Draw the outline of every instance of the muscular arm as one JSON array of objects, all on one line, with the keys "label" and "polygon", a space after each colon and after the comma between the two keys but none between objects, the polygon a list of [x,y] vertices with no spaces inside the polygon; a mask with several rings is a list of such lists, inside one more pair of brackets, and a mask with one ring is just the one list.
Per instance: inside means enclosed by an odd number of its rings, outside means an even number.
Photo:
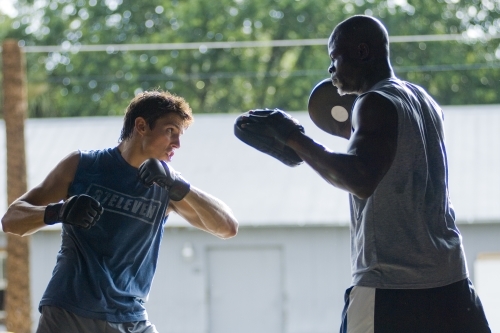
[{"label": "muscular arm", "polygon": [[304,134],[297,131],[288,139],[287,144],[297,152],[300,157],[330,184],[353,194],[360,198],[366,198],[372,195],[381,180],[389,169],[393,161],[397,146],[397,137],[398,125],[397,112],[394,105],[387,99],[376,93],[369,93],[358,100],[353,111],[352,123],[354,130],[350,138],[347,153],[338,153],[330,150]]},{"label": "muscular arm", "polygon": [[209,194],[192,186],[189,192],[181,201],[170,201],[169,206],[167,210],[167,214],[174,211],[188,221],[192,225],[200,229],[208,232],[220,238],[226,239],[235,236],[238,230],[238,223],[231,210],[225,203]]},{"label": "muscular arm", "polygon": [[29,235],[37,231],[46,225],[43,220],[46,206],[51,203],[55,203],[67,198],[68,189],[74,177],[79,160],[79,152],[73,152],[60,161],[41,183],[14,201],[9,207],[1,221],[3,230],[5,232],[22,236]]}]

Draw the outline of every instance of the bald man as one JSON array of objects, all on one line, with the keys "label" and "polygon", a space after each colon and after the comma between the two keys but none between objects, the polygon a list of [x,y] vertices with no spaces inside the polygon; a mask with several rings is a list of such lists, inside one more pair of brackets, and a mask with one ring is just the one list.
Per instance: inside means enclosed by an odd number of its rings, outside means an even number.
[{"label": "bald man", "polygon": [[[299,130],[291,131],[285,141],[305,162],[330,184],[350,193],[352,286],[346,290],[341,332],[386,333],[475,333],[490,332],[481,303],[469,279],[461,235],[455,223],[455,216],[448,192],[447,164],[442,109],[420,86],[399,79],[394,75],[389,58],[388,33],[380,21],[368,16],[354,16],[342,22],[335,28],[328,41],[328,51],[331,61],[329,69],[332,82],[341,94],[354,94],[358,96],[352,110],[352,131],[346,153],[331,151]],[[286,120],[288,126],[270,126],[279,136],[282,128],[291,128],[293,120]]]}]

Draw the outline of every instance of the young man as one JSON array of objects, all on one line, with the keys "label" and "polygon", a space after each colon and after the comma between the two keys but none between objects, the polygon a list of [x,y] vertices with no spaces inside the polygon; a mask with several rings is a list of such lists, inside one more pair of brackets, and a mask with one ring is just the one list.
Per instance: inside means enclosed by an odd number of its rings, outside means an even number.
[{"label": "young man", "polygon": [[69,332],[74,333],[124,332],[153,333],[158,332],[148,320],[144,303],[148,295],[155,270],[164,227],[169,214],[174,211],[194,226],[223,239],[235,236],[239,225],[229,207],[218,199],[191,185],[168,165],[176,149],[180,148],[180,137],[193,120],[191,109],[184,99],[166,92],[150,91],[138,95],[131,102],[126,111],[119,146],[101,150],[72,152],[57,164],[41,184],[32,189],[11,204],[2,221],[3,231],[18,235],[29,235],[48,225],[62,222],[62,242],[53,275],[40,303],[41,316],[37,333]]},{"label": "young man", "polygon": [[346,292],[341,332],[386,333],[481,333],[490,332],[481,304],[469,279],[460,233],[455,224],[455,216],[448,192],[447,164],[442,111],[435,101],[420,87],[400,80],[394,75],[389,58],[388,32],[379,21],[367,16],[354,16],[339,24],[329,38],[328,50],[331,61],[329,69],[332,82],[341,94],[354,94],[358,96],[352,111],[352,130],[347,153],[333,152],[304,134],[297,121],[290,117],[284,117],[281,125],[267,125],[278,140],[285,142],[312,168],[329,183],[350,193],[351,219],[351,251],[352,285]]}]

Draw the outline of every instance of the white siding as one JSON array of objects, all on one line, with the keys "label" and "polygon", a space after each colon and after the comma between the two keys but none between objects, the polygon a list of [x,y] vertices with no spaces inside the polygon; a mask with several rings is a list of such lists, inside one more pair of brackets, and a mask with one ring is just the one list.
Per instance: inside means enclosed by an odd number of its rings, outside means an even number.
[{"label": "white siding", "polygon": [[[330,186],[306,165],[291,168],[239,141],[233,134],[234,114],[195,114],[195,122],[182,138],[182,148],[177,152],[172,165],[196,186],[216,195],[227,202],[244,225],[317,224],[347,225],[349,220],[348,197],[346,193]],[[481,105],[477,106],[444,106],[449,164],[450,192],[459,223],[500,221],[500,215],[500,159],[500,105]],[[122,117],[94,117],[84,118],[28,119],[26,125],[28,188],[37,185],[56,163],[71,151],[78,149],[98,149],[116,145],[122,125]],[[345,151],[347,141],[324,133],[313,124],[306,112],[293,112],[304,126],[307,134],[334,150]],[[2,215],[6,208],[5,150],[0,149],[0,211]],[[180,218],[172,217],[172,223],[185,224]],[[5,134],[0,136],[0,146],[5,146]],[[0,133],[5,133],[4,123],[0,121]]]}]

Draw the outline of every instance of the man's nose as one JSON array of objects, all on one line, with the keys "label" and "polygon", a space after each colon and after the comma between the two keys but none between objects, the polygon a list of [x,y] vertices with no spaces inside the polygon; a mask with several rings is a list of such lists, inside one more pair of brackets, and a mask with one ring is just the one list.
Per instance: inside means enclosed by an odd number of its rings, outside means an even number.
[{"label": "man's nose", "polygon": [[174,138],[171,143],[173,147],[177,149],[181,147],[180,137],[178,136]]},{"label": "man's nose", "polygon": [[328,72],[331,74],[333,74],[334,71],[335,73],[335,68],[333,64],[333,62],[328,68]]}]

